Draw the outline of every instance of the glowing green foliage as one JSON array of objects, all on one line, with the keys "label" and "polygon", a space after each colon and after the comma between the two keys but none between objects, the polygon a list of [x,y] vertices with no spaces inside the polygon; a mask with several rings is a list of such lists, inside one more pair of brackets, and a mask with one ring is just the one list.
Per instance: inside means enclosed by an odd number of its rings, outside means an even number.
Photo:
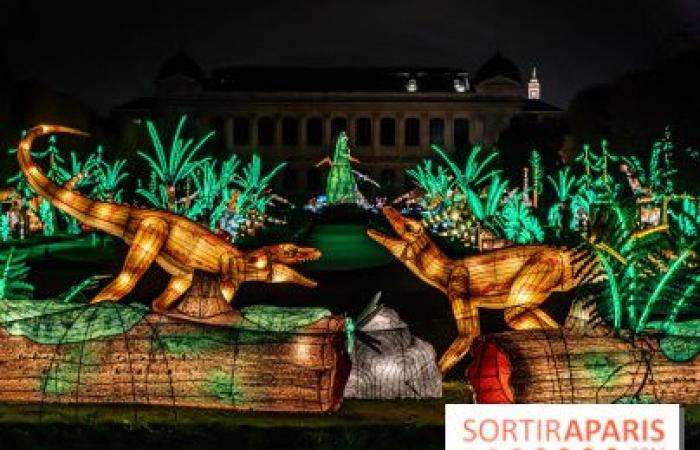
[{"label": "glowing green foliage", "polygon": [[537,150],[532,150],[530,158],[531,178],[532,183],[533,199],[533,205],[536,209],[538,206],[538,196],[543,192],[543,187],[544,169],[542,163],[541,156]]},{"label": "glowing green foliage", "polygon": [[478,145],[473,147],[465,162],[464,169],[462,169],[439,147],[433,144],[432,148],[445,162],[452,172],[455,179],[455,185],[465,197],[470,190],[478,190],[479,186],[493,176],[501,172],[500,170],[488,169],[488,165],[497,157],[497,153],[493,151],[487,153],[487,155],[481,162],[479,159],[482,147]]},{"label": "glowing green foliage", "polygon": [[700,209],[697,200],[693,199],[689,196],[683,196],[679,210],[669,209],[669,215],[681,233],[686,236],[693,237],[698,235],[698,223],[700,223]]},{"label": "glowing green foliage", "polygon": [[[259,155],[254,154],[248,164],[243,167],[242,174],[232,172],[231,177],[236,188],[229,199],[228,189],[225,189],[220,203],[211,214],[210,221],[210,226],[214,227],[217,220],[221,219],[224,229],[235,239],[244,233],[251,232],[264,225],[266,208],[272,198],[268,188],[271,181],[287,164],[281,163],[274,167],[271,171],[264,175],[262,171],[262,161]],[[235,170],[229,167],[225,170]]]},{"label": "glowing green foliage", "polygon": [[592,185],[594,178],[593,168],[595,163],[598,159],[597,155],[594,154],[588,144],[584,144],[582,153],[575,158],[575,161],[583,164],[584,168],[585,174],[583,178],[589,187]]},{"label": "glowing green foliage", "polygon": [[50,202],[45,199],[42,199],[40,204],[39,213],[39,217],[42,223],[43,227],[43,234],[46,236],[53,236],[55,233],[55,216],[53,208]]},{"label": "glowing green foliage", "polygon": [[649,167],[649,181],[652,192],[659,194],[672,194],[674,189],[673,184],[673,176],[678,172],[673,166],[673,159],[674,145],[672,141],[670,127],[666,126],[664,136],[661,140],[654,142]]},{"label": "glowing green foliage", "polygon": [[11,248],[7,251],[0,254],[0,299],[29,299],[33,296],[34,287],[26,281],[27,276],[29,269],[26,264],[26,255],[16,252],[15,248]]},{"label": "glowing green foliage", "polygon": [[500,235],[502,226],[499,211],[507,189],[508,181],[500,179],[500,175],[497,174],[491,177],[491,183],[488,188],[487,194],[483,201],[474,191],[468,191],[467,202],[474,216],[483,226],[496,235]]},{"label": "glowing green foliage", "polygon": [[662,325],[662,330],[668,331],[683,312],[697,310],[699,299],[700,275],[697,270],[700,239],[681,239],[676,230],[658,227],[640,231],[633,227],[636,217],[636,206],[633,202],[628,208],[615,199],[607,203],[594,205],[594,213],[598,220],[593,226],[594,231],[589,242],[591,250],[605,276],[592,290],[594,295],[601,300],[601,310],[617,330],[628,329],[637,334],[649,328],[654,319]]},{"label": "glowing green foliage", "polygon": [[538,242],[542,242],[544,238],[544,233],[536,217],[533,216],[530,209],[524,202],[521,195],[516,192],[505,203],[501,212],[501,225],[504,234],[507,239],[519,244],[532,244]]},{"label": "glowing green foliage", "polygon": [[70,287],[69,290],[58,296],[57,299],[65,303],[69,303],[76,300],[87,301],[87,299],[83,293],[84,291],[94,289],[98,287],[100,281],[106,278],[109,278],[109,275],[94,275],[84,279],[84,280],[77,284]]},{"label": "glowing green foliage", "polygon": [[412,169],[408,169],[406,172],[422,190],[424,192],[423,199],[423,207],[427,207],[439,202],[444,202],[448,203],[451,201],[450,196],[453,180],[449,177],[446,169],[441,166],[436,166],[434,172],[433,161],[427,159]]},{"label": "glowing green foliage", "polygon": [[8,218],[6,214],[0,213],[0,241],[5,242],[9,240],[11,236],[11,232]]},{"label": "glowing green foliage", "polygon": [[99,199],[105,201],[113,201],[118,203],[122,203],[122,195],[123,189],[118,186],[128,177],[128,173],[123,170],[127,160],[121,159],[113,162],[112,164],[102,161],[96,170],[96,179],[97,181],[94,192]]},{"label": "glowing green foliage", "polygon": [[[153,148],[155,153],[154,157],[140,150],[136,153],[147,161],[152,172],[151,179],[156,179],[160,186],[153,186],[147,191],[140,189],[136,191],[145,197],[153,206],[161,208],[165,206],[171,210],[175,208],[174,192],[178,185],[192,175],[202,162],[208,159],[195,159],[196,155],[205,143],[214,135],[213,130],[196,141],[192,138],[186,139],[180,136],[188,116],[182,115],[178,123],[169,148],[166,152],[156,127],[152,121],[147,121],[146,124]],[[167,200],[163,203],[163,193]]]},{"label": "glowing green foliage", "polygon": [[560,169],[558,173],[558,179],[556,180],[550,176],[546,176],[556,192],[558,202],[551,206],[548,213],[548,224],[553,227],[560,231],[564,225],[562,222],[562,210],[566,208],[572,197],[572,190],[577,180],[575,176],[570,174],[570,167],[566,167],[562,170]]}]

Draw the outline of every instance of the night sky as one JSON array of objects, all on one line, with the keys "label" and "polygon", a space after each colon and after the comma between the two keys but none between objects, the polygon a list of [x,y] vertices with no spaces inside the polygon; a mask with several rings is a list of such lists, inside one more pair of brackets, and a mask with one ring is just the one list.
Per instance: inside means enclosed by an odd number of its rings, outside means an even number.
[{"label": "night sky", "polygon": [[161,63],[182,47],[208,71],[219,65],[387,66],[461,66],[473,73],[498,47],[525,70],[536,64],[543,84],[543,99],[564,107],[577,90],[594,83],[607,82],[633,69],[643,68],[683,48],[683,34],[700,37],[700,2],[696,0],[426,0],[354,0],[208,1],[59,1],[43,2],[0,0],[0,56],[16,80],[35,78],[59,90],[77,95],[102,112],[136,97],[151,94],[153,80]]}]

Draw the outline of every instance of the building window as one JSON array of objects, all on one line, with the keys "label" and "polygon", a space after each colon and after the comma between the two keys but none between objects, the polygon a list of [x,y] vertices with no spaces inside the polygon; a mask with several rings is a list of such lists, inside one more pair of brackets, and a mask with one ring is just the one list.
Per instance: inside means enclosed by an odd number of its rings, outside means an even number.
[{"label": "building window", "polygon": [[307,191],[313,193],[318,193],[322,191],[322,171],[314,168],[307,171]]},{"label": "building window", "polygon": [[430,143],[441,146],[444,145],[444,129],[445,127],[444,120],[439,118],[434,118],[429,120]]},{"label": "building window", "polygon": [[420,145],[420,122],[418,118],[407,118],[405,121],[405,146],[416,146]]},{"label": "building window", "polygon": [[234,145],[244,146],[250,144],[250,120],[245,117],[235,117],[233,123]]},{"label": "building window", "polygon": [[285,117],[282,122],[282,144],[285,146],[295,146],[299,144],[299,123],[298,119],[290,117]]},{"label": "building window", "polygon": [[274,120],[269,117],[262,117],[258,119],[258,144],[261,146],[270,146],[274,144],[274,137],[275,133],[274,126]]},{"label": "building window", "polygon": [[323,127],[322,126],[322,119],[317,117],[307,119],[306,124],[306,137],[307,145],[312,146],[321,146],[322,144]]},{"label": "building window", "polygon": [[444,145],[444,119],[434,118],[430,120],[429,124],[430,132],[430,143],[440,146]]},{"label": "building window", "polygon": [[466,148],[470,145],[469,134],[469,120],[460,118],[454,120],[454,144],[456,149]]},{"label": "building window", "polygon": [[383,146],[391,146],[395,145],[396,135],[396,126],[395,119],[391,118],[382,118],[380,122],[380,126],[381,130],[380,135],[380,144]]},{"label": "building window", "polygon": [[358,118],[356,121],[355,131],[356,135],[355,140],[355,145],[360,146],[369,146],[372,144],[372,140],[371,119],[367,118]]},{"label": "building window", "polygon": [[347,131],[347,119],[343,117],[337,117],[332,119],[331,124],[331,137],[334,143],[340,133],[340,132]]},{"label": "building window", "polygon": [[298,190],[299,186],[299,173],[297,169],[288,167],[284,171],[282,175],[282,187],[284,191],[288,192],[292,192]]}]

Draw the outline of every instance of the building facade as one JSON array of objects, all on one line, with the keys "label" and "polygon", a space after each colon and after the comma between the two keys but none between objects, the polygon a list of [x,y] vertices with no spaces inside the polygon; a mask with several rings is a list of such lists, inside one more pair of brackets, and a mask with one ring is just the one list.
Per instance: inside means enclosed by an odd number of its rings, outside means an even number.
[{"label": "building facade", "polygon": [[241,154],[260,153],[266,162],[287,161],[289,165],[276,186],[286,193],[313,193],[322,191],[323,173],[313,165],[332,151],[335,137],[343,130],[348,134],[353,156],[360,160],[358,169],[387,187],[402,189],[406,182],[404,171],[432,153],[429,146],[435,143],[449,152],[478,143],[492,145],[514,117],[526,115],[536,121],[558,116],[562,111],[535,98],[528,98],[528,86],[524,84],[519,69],[498,52],[471,76],[464,70],[444,68],[353,68],[321,69],[282,67],[231,67],[215,69],[207,76],[193,60],[181,52],[164,64],[157,78],[155,95],[134,100],[117,108],[115,113],[125,128],[124,136],[132,135],[143,119],[169,117],[185,113],[193,117],[199,129],[216,129],[222,150]]}]

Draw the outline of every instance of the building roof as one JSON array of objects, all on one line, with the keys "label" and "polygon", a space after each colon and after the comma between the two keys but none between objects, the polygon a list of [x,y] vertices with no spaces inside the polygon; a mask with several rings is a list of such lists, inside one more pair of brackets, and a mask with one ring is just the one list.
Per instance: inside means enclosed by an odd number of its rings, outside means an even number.
[{"label": "building roof", "polygon": [[378,68],[343,68],[263,67],[227,67],[214,70],[206,87],[210,90],[224,90],[270,92],[280,91],[307,92],[405,92],[409,79],[416,79],[417,92],[455,92],[455,78],[464,83],[468,73],[462,69],[450,68],[402,68],[398,67]]},{"label": "building roof", "polygon": [[159,81],[178,76],[183,76],[198,82],[204,81],[206,77],[204,72],[197,62],[186,54],[181,48],[177,53],[177,54],[165,61],[161,67],[157,75],[156,80]]},{"label": "building roof", "polygon": [[522,84],[523,80],[519,69],[515,63],[502,55],[499,49],[495,54],[480,67],[473,78],[473,82],[476,84],[498,77],[504,77]]}]

